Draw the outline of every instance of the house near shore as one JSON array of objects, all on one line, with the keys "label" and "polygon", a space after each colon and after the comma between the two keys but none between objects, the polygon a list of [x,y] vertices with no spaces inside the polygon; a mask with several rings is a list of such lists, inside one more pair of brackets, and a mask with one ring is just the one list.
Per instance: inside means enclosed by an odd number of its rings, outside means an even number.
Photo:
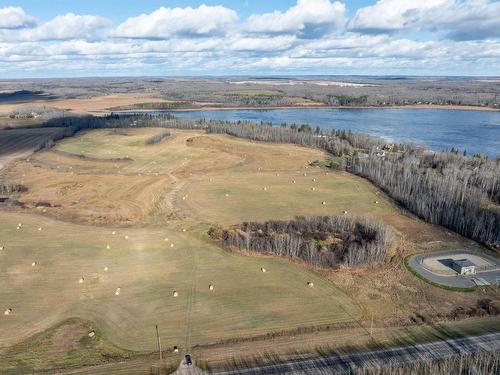
[{"label": "house near shore", "polygon": [[452,267],[458,274],[463,275],[471,275],[476,274],[475,264],[469,260],[467,259],[461,259],[459,260],[453,260],[452,265]]}]

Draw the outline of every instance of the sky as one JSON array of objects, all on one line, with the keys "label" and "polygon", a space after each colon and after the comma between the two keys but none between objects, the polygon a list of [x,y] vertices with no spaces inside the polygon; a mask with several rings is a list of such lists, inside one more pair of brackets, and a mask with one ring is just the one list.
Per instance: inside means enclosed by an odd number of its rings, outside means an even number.
[{"label": "sky", "polygon": [[89,76],[170,76],[193,75],[337,75],[349,74],[364,75],[429,75],[500,76],[500,1],[486,0],[358,0],[349,1],[319,0],[230,0],[181,1],[141,0],[0,0],[0,78],[84,77]]}]

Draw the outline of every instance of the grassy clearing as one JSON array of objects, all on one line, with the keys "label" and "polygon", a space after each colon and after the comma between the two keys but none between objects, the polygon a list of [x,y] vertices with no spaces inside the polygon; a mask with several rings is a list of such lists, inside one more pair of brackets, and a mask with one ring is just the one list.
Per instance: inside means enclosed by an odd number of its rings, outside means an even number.
[{"label": "grassy clearing", "polygon": [[169,171],[187,161],[191,161],[196,162],[200,157],[200,153],[196,154],[192,153],[185,155],[181,152],[179,148],[183,147],[183,142],[169,142],[168,147],[163,147],[163,144],[144,146],[147,139],[162,132],[164,129],[144,128],[142,129],[128,129],[125,135],[115,134],[109,129],[80,132],[77,137],[69,138],[63,140],[57,144],[56,149],[77,155],[81,155],[98,159],[105,161],[111,159],[130,158],[132,162],[120,165],[116,172],[129,173],[164,173]]},{"label": "grassy clearing", "polygon": [[[236,171],[233,173],[213,176],[211,181],[207,177],[196,179],[186,187],[185,193],[190,198],[184,202],[187,211],[192,212],[198,219],[223,224],[234,224],[244,221],[253,220],[286,219],[292,218],[298,215],[331,215],[342,214],[345,210],[350,214],[359,215],[368,213],[381,216],[392,211],[392,207],[370,190],[367,182],[353,177],[345,173],[338,173],[326,175],[323,170],[316,169],[307,172],[305,177],[302,171],[282,171],[277,177],[275,172],[268,171],[264,172],[242,173]],[[377,200],[378,204],[373,203]]]},{"label": "grassy clearing", "polygon": [[[113,236],[111,229],[95,228],[64,223],[29,215],[1,214],[0,238],[6,243],[0,257],[0,299],[3,311],[9,307],[13,308],[13,314],[1,317],[2,329],[1,348],[35,332],[46,329],[64,319],[78,317],[95,323],[97,331],[120,347],[136,350],[155,350],[154,324],[160,325],[164,347],[176,345],[183,347],[239,336],[251,335],[296,327],[357,320],[360,316],[360,310],[356,303],[330,282],[287,261],[268,257],[249,257],[233,255],[183,232],[159,229],[113,229],[117,232]],[[315,288],[308,288],[306,283],[314,280]],[[23,223],[22,229],[16,230],[18,220]],[[214,292],[208,289],[209,284],[216,286]],[[114,294],[119,286],[121,290],[119,297]],[[263,275],[260,267],[264,267],[269,271]],[[174,290],[178,292],[178,297],[173,297]]]},{"label": "grassy clearing", "polygon": [[117,347],[105,339],[96,331],[92,337],[88,336],[93,330],[93,323],[73,318],[64,321],[49,329],[42,332],[27,340],[13,346],[0,355],[0,372],[8,374],[35,372],[51,369],[63,368],[65,369],[108,362],[112,360],[127,359],[135,354]]}]

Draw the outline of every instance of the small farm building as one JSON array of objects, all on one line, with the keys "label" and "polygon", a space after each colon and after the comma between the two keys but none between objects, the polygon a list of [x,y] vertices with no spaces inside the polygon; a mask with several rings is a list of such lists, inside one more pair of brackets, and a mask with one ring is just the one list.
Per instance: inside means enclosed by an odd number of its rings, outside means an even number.
[{"label": "small farm building", "polygon": [[474,274],[476,273],[475,264],[470,261],[471,260],[465,259],[461,259],[459,260],[454,260],[452,264],[452,267],[458,274],[463,275],[469,275]]}]

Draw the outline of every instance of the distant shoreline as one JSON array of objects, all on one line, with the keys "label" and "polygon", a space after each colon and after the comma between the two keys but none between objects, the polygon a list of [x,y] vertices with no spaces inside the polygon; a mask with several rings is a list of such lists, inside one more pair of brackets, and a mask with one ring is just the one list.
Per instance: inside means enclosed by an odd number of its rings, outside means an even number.
[{"label": "distant shoreline", "polygon": [[194,108],[172,109],[141,109],[119,110],[95,110],[90,112],[98,114],[123,113],[154,112],[188,112],[211,111],[225,111],[256,110],[268,110],[291,109],[421,109],[425,110],[430,109],[453,110],[481,111],[490,112],[500,112],[500,108],[460,105],[431,105],[427,104],[417,105],[380,106],[340,106],[320,105],[298,106],[279,106],[257,107],[217,107],[211,106]]}]

